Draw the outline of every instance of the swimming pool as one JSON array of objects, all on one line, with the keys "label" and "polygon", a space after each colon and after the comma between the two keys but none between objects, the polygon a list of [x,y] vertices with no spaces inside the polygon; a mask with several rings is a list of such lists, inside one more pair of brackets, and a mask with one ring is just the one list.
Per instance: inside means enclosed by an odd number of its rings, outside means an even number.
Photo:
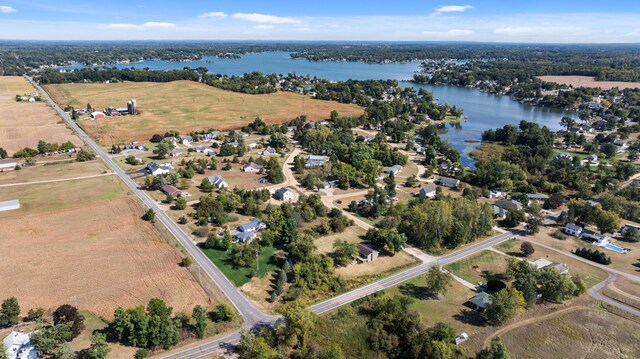
[{"label": "swimming pool", "polygon": [[621,247],[614,245],[610,243],[609,243],[604,246],[604,247],[608,249],[612,250],[619,253],[626,253],[627,251],[627,250]]}]

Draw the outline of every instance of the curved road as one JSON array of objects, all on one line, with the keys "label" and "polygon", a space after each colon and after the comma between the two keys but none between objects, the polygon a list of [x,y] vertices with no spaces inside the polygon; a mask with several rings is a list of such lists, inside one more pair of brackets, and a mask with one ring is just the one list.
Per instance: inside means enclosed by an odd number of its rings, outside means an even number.
[{"label": "curved road", "polygon": [[[28,78],[31,83],[40,91],[42,95],[78,135],[132,191],[148,208],[152,208],[156,213],[156,219],[164,225],[227,297],[244,319],[244,328],[252,328],[256,326],[273,324],[278,317],[264,313],[243,296],[218,268],[205,256],[182,229],[166,215],[164,211],[119,167],[103,149],[99,146],[60,108],[40,86]],[[523,230],[513,230],[495,236],[481,242],[475,243],[446,255],[438,257],[419,256],[424,262],[419,265],[311,306],[311,310],[317,314],[322,314],[384,289],[390,288],[408,280],[424,274],[434,266],[443,266],[492,247],[515,236],[522,234]],[[194,347],[182,350],[173,354],[167,354],[163,358],[171,359],[212,357],[212,353],[227,350],[228,346],[237,344],[240,339],[240,332],[236,331],[222,338],[216,339]],[[589,295],[600,301],[610,304],[630,313],[640,316],[640,311],[601,295],[599,291],[607,285],[615,280],[617,274],[603,267],[609,274],[608,278],[588,290]],[[292,186],[301,191],[290,169],[295,156],[301,152],[297,147],[286,160],[284,174],[287,181],[279,186]],[[355,217],[349,216],[360,226],[366,229],[371,226]],[[327,196],[327,201],[322,201],[330,207],[337,207],[333,204],[334,196]]]}]

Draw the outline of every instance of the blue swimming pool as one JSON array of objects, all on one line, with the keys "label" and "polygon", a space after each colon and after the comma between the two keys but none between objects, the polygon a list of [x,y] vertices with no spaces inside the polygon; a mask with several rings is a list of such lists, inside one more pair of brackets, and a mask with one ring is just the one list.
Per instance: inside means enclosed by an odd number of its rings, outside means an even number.
[{"label": "blue swimming pool", "polygon": [[627,250],[621,247],[614,245],[610,243],[603,246],[606,248],[614,251],[620,253],[626,253],[627,251]]}]

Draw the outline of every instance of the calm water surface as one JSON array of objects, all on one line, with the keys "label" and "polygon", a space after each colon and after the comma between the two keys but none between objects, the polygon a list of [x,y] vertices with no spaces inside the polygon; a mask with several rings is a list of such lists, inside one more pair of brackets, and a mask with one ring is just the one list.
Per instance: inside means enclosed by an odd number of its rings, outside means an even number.
[{"label": "calm water surface", "polygon": [[[464,109],[464,115],[469,117],[467,121],[456,127],[451,127],[441,136],[462,153],[462,165],[473,167],[474,162],[468,155],[477,147],[478,143],[465,143],[464,140],[480,140],[481,132],[487,129],[501,127],[507,124],[517,124],[522,120],[539,123],[555,130],[560,129],[559,122],[562,116],[570,115],[575,117],[575,113],[560,110],[528,106],[512,100],[507,96],[494,95],[481,92],[475,89],[453,86],[418,85],[407,82],[419,68],[419,63],[395,64],[369,64],[357,62],[312,62],[302,59],[292,59],[286,52],[269,52],[243,55],[240,59],[221,59],[213,57],[207,57],[202,60],[189,62],[147,61],[131,64],[120,64],[112,65],[118,68],[149,68],[153,70],[161,70],[180,69],[187,66],[193,68],[202,66],[208,68],[210,73],[230,75],[242,75],[247,72],[258,71],[266,73],[309,75],[336,81],[351,79],[361,80],[372,79],[394,79],[399,81],[401,86],[411,86],[428,90],[442,103],[448,103]],[[82,65],[75,65],[68,68],[82,68]]]}]

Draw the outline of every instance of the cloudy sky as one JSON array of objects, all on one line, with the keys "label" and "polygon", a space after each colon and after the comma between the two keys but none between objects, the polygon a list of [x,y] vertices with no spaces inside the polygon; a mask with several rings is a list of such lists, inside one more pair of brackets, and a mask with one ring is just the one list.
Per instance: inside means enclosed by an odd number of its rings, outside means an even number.
[{"label": "cloudy sky", "polygon": [[504,1],[500,0],[465,1],[369,0],[325,0],[317,1],[289,0],[115,0],[108,1],[47,0],[0,0],[0,39],[67,40],[175,40],[186,39],[209,40],[356,40],[403,41],[444,41],[606,43],[640,42],[640,1],[628,0],[609,2],[586,0],[579,1],[571,0]]}]

